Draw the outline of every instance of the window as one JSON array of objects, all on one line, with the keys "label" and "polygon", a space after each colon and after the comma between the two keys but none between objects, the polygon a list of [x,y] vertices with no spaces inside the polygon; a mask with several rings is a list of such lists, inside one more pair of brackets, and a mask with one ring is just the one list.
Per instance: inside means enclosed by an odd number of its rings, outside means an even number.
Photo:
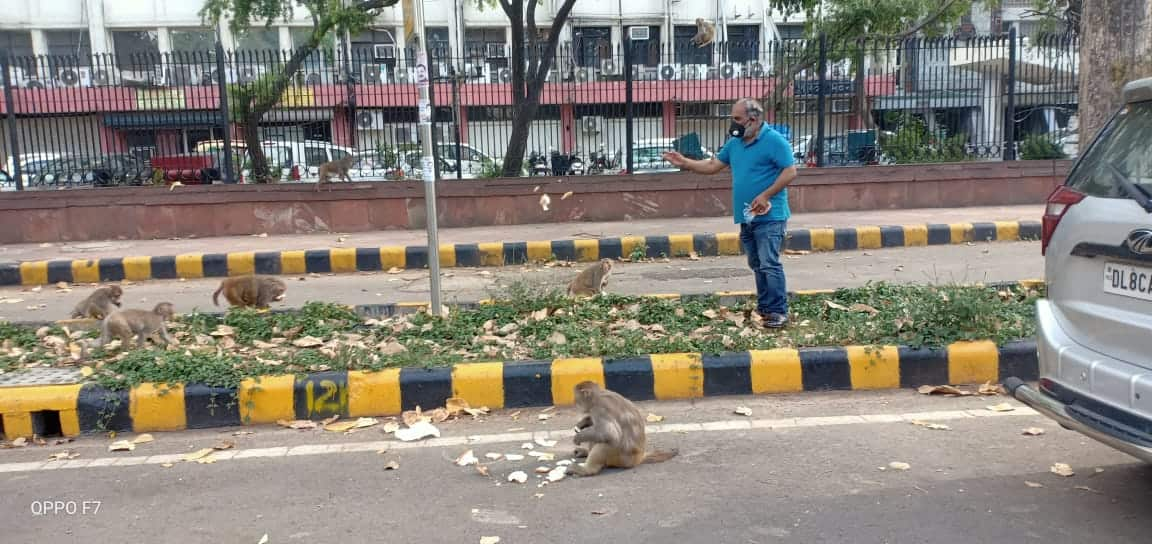
[{"label": "window", "polygon": [[333,161],[334,160],[340,160],[348,157],[351,154],[341,149],[329,148],[328,151]]},{"label": "window", "polygon": [[213,31],[206,29],[171,29],[170,34],[171,49],[174,52],[187,54],[191,53],[202,54],[214,52],[216,37]]},{"label": "window", "polygon": [[758,60],[760,45],[760,27],[756,25],[728,25],[728,39],[726,43],[727,51],[727,58],[728,62],[740,63],[749,62]]},{"label": "window", "polygon": [[[393,69],[400,54],[396,47],[396,40],[392,33],[386,30],[366,30],[356,35],[352,36],[351,45],[354,74],[361,75],[364,70],[360,67],[366,64],[384,64]],[[391,58],[377,58],[375,49],[376,45],[392,45]]]},{"label": "window", "polygon": [[14,65],[24,70],[28,76],[35,76],[38,71],[37,60],[34,55],[30,32],[24,31],[12,31],[0,30],[0,56],[10,56]]},{"label": "window", "polygon": [[624,31],[632,61],[634,65],[652,66],[656,66],[661,63],[660,34],[660,26],[649,26],[649,39],[642,41],[634,41],[627,39],[629,34],[629,29],[634,27],[626,27]]},{"label": "window", "polygon": [[57,30],[44,32],[48,55],[56,57],[65,57],[68,62],[75,64],[88,65],[91,59],[91,46],[87,30]]},{"label": "window", "polygon": [[1067,186],[1092,196],[1107,198],[1131,198],[1117,179],[1116,169],[1141,190],[1152,191],[1152,156],[1147,153],[1147,143],[1152,136],[1152,102],[1144,102],[1126,106],[1102,131],[1100,137],[1083,155],[1073,171],[1068,176]]},{"label": "window", "polygon": [[804,25],[800,24],[781,24],[776,26],[782,40],[792,40],[803,39],[805,35]]},{"label": "window", "polygon": [[306,166],[312,167],[315,166],[319,166],[329,160],[327,152],[325,148],[313,147],[305,147],[305,154]]},{"label": "window", "polygon": [[575,27],[573,35],[573,52],[577,66],[598,68],[601,60],[612,59],[611,27]]},{"label": "window", "polygon": [[248,62],[274,62],[280,58],[281,54],[278,28],[266,28],[260,27],[251,29],[237,36],[236,48],[240,55],[240,60]]},{"label": "window", "polygon": [[694,25],[681,25],[675,27],[674,31],[673,42],[675,61],[682,64],[711,64],[712,60],[714,45],[710,44],[704,47],[698,47],[690,42],[697,33],[697,27]]},{"label": "window", "polygon": [[[306,57],[302,66],[301,70],[305,72],[319,72],[326,67],[335,65],[335,60],[330,52],[322,42],[320,46]],[[295,27],[290,29],[293,51],[307,44],[307,42],[311,35],[311,28]]]},{"label": "window", "polygon": [[449,31],[448,27],[427,27],[426,29],[429,52],[431,59],[447,61],[450,60],[452,55],[450,46]]},{"label": "window", "polygon": [[125,30],[111,32],[116,62],[120,69],[135,71],[151,71],[154,66],[159,64],[159,56],[158,35],[156,30]]}]

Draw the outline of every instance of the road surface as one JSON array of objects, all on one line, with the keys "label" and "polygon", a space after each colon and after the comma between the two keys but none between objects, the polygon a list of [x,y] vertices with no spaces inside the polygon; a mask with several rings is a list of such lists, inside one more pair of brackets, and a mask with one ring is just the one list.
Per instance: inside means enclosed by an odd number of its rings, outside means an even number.
[{"label": "road surface", "polygon": [[[783,256],[790,290],[831,288],[863,285],[871,281],[931,283],[1008,281],[1043,278],[1043,263],[1038,242],[985,242],[972,244],[815,253]],[[677,293],[700,293],[754,290],[753,279],[743,257],[714,257],[693,261],[686,259],[640,263],[616,263],[607,290],[626,294]],[[319,300],[356,304],[428,301],[428,271],[409,270],[392,275],[385,272],[342,275],[284,276],[289,285],[286,300],[275,307],[297,307],[307,301]],[[562,288],[577,273],[577,269],[561,267],[515,267],[443,270],[443,299],[447,301],[474,301],[500,295],[503,285],[518,281]],[[0,320],[23,321],[48,321],[66,318],[73,306],[90,292],[91,286],[81,285],[66,293],[47,285],[37,291],[19,287],[0,288]],[[220,279],[186,280],[157,280],[125,285],[124,307],[150,308],[160,301],[174,302],[178,312],[212,309],[211,295]]]},{"label": "road surface", "polygon": [[[480,420],[440,423],[442,438],[422,443],[401,443],[375,425],[350,434],[253,426],[254,434],[233,436],[234,428],[158,434],[132,452],[108,452],[108,437],[87,437],[70,444],[0,450],[0,512],[5,542],[257,543],[268,534],[268,544],[325,542],[364,543],[479,543],[482,537],[499,537],[501,544],[561,542],[698,543],[1025,543],[1147,543],[1152,525],[1152,468],[1064,429],[1018,404],[1014,412],[993,413],[984,407],[1005,399],[925,397],[912,391],[818,393],[641,404],[642,411],[666,418],[651,428],[650,448],[678,448],[680,455],[668,461],[586,479],[568,478],[541,487],[532,469],[556,462],[487,461],[485,453],[528,453],[521,444],[546,435],[560,442],[533,450],[565,454],[577,414],[570,408],[556,408],[547,422],[538,420],[540,410],[498,411]],[[208,465],[181,460],[183,455],[224,441],[236,443]],[[469,448],[488,465],[489,477],[452,462]],[[529,473],[528,484],[508,483],[507,475],[517,469]],[[1049,471],[1055,463],[1067,463],[1076,474],[1064,478]],[[916,418],[949,426],[937,431],[910,423]],[[73,461],[45,461],[63,450],[79,454]],[[751,417],[732,414],[739,404],[751,408]],[[1039,437],[1022,434],[1030,426],[1045,430]]]}]

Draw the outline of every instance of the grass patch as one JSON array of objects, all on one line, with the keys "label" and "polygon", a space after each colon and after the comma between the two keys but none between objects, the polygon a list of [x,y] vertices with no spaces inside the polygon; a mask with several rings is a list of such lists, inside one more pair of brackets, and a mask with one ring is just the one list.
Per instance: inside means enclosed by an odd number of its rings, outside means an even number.
[{"label": "grass patch", "polygon": [[[1034,303],[1044,292],[1020,287],[998,290],[972,286],[917,286],[880,283],[792,300],[792,326],[782,331],[769,331],[759,326],[752,299],[725,308],[717,299],[667,300],[614,295],[575,301],[558,292],[513,283],[492,296],[503,302],[452,312],[445,318],[419,313],[385,319],[362,319],[345,306],[311,302],[295,313],[263,313],[250,310],[233,311],[220,318],[201,314],[182,315],[171,327],[181,345],[166,349],[92,351],[93,379],[111,389],[123,389],[142,382],[192,382],[227,387],[236,386],[245,377],[337,370],[377,370],[390,367],[436,366],[465,361],[539,359],[562,357],[623,357],[654,353],[691,352],[711,353],[789,347],[898,344],[919,347],[940,347],[956,341],[989,339],[1001,343],[1034,335]],[[82,333],[73,333],[72,340],[0,323],[0,370],[47,365],[70,366],[79,364],[71,345],[84,341]]]}]

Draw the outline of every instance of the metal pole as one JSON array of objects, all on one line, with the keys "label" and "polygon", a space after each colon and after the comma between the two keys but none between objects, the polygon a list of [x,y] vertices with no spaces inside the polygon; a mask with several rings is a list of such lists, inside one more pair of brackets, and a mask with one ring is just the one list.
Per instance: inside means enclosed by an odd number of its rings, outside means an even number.
[{"label": "metal pole", "polygon": [[1013,26],[1009,31],[1009,58],[1007,80],[1007,95],[1006,106],[1007,114],[1004,120],[1004,126],[1005,142],[1002,156],[1004,161],[1011,161],[1016,159],[1015,133],[1015,91],[1017,48],[1017,30]]},{"label": "metal pole", "polygon": [[432,110],[430,98],[430,82],[427,52],[425,42],[424,7],[423,1],[418,0],[410,4],[413,8],[414,30],[412,40],[416,55],[416,73],[418,89],[418,130],[422,151],[422,176],[425,195],[428,265],[430,272],[430,312],[436,316],[441,316],[441,291],[436,196],[436,170],[433,155],[432,130]]},{"label": "metal pole", "polygon": [[462,135],[460,122],[461,116],[459,86],[462,77],[458,74],[453,74],[452,82],[453,98],[453,108],[455,132],[456,165],[456,174],[457,180],[462,180],[462,152],[461,135]]},{"label": "metal pole", "polygon": [[24,191],[22,178],[20,154],[17,138],[18,134],[14,104],[14,93],[12,89],[10,59],[7,54],[0,55],[0,68],[2,72],[3,89],[5,101],[9,148],[9,152],[13,165],[13,170],[10,174],[14,177],[17,191]]},{"label": "metal pole", "polygon": [[625,92],[626,140],[625,144],[626,148],[626,170],[628,174],[632,174],[634,169],[633,142],[633,123],[634,119],[633,100],[633,74],[631,52],[631,46],[632,42],[626,34],[623,41],[623,50],[625,78]]},{"label": "metal pole", "polygon": [[826,107],[827,65],[827,35],[822,32],[819,35],[818,87],[817,104],[817,120],[818,124],[816,132],[816,141],[814,147],[816,155],[816,167],[824,167],[824,149],[825,127]]},{"label": "metal pole", "polygon": [[231,184],[236,182],[234,169],[232,142],[230,132],[230,117],[227,90],[227,75],[224,58],[224,51],[218,27],[217,27],[215,48],[216,56],[216,66],[218,77],[218,87],[220,108],[224,158],[223,173],[224,183]]}]

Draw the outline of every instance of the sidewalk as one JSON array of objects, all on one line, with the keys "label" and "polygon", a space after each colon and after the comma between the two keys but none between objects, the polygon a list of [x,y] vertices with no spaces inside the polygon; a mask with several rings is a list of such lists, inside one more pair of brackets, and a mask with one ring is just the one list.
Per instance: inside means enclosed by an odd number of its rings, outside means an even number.
[{"label": "sidewalk", "polygon": [[[0,262],[113,258],[129,256],[167,256],[191,253],[302,250],[312,249],[426,245],[425,231],[392,230],[351,233],[329,233],[261,236],[260,232],[247,236],[154,240],[121,240],[11,245],[0,247]],[[493,242],[517,242],[679,234],[736,232],[737,228],[729,216],[709,218],[685,218],[607,222],[536,224],[442,229],[439,233],[440,244],[463,244]],[[1005,221],[1039,221],[1043,213],[1043,205],[863,211],[795,214],[787,227],[794,229]]]}]

